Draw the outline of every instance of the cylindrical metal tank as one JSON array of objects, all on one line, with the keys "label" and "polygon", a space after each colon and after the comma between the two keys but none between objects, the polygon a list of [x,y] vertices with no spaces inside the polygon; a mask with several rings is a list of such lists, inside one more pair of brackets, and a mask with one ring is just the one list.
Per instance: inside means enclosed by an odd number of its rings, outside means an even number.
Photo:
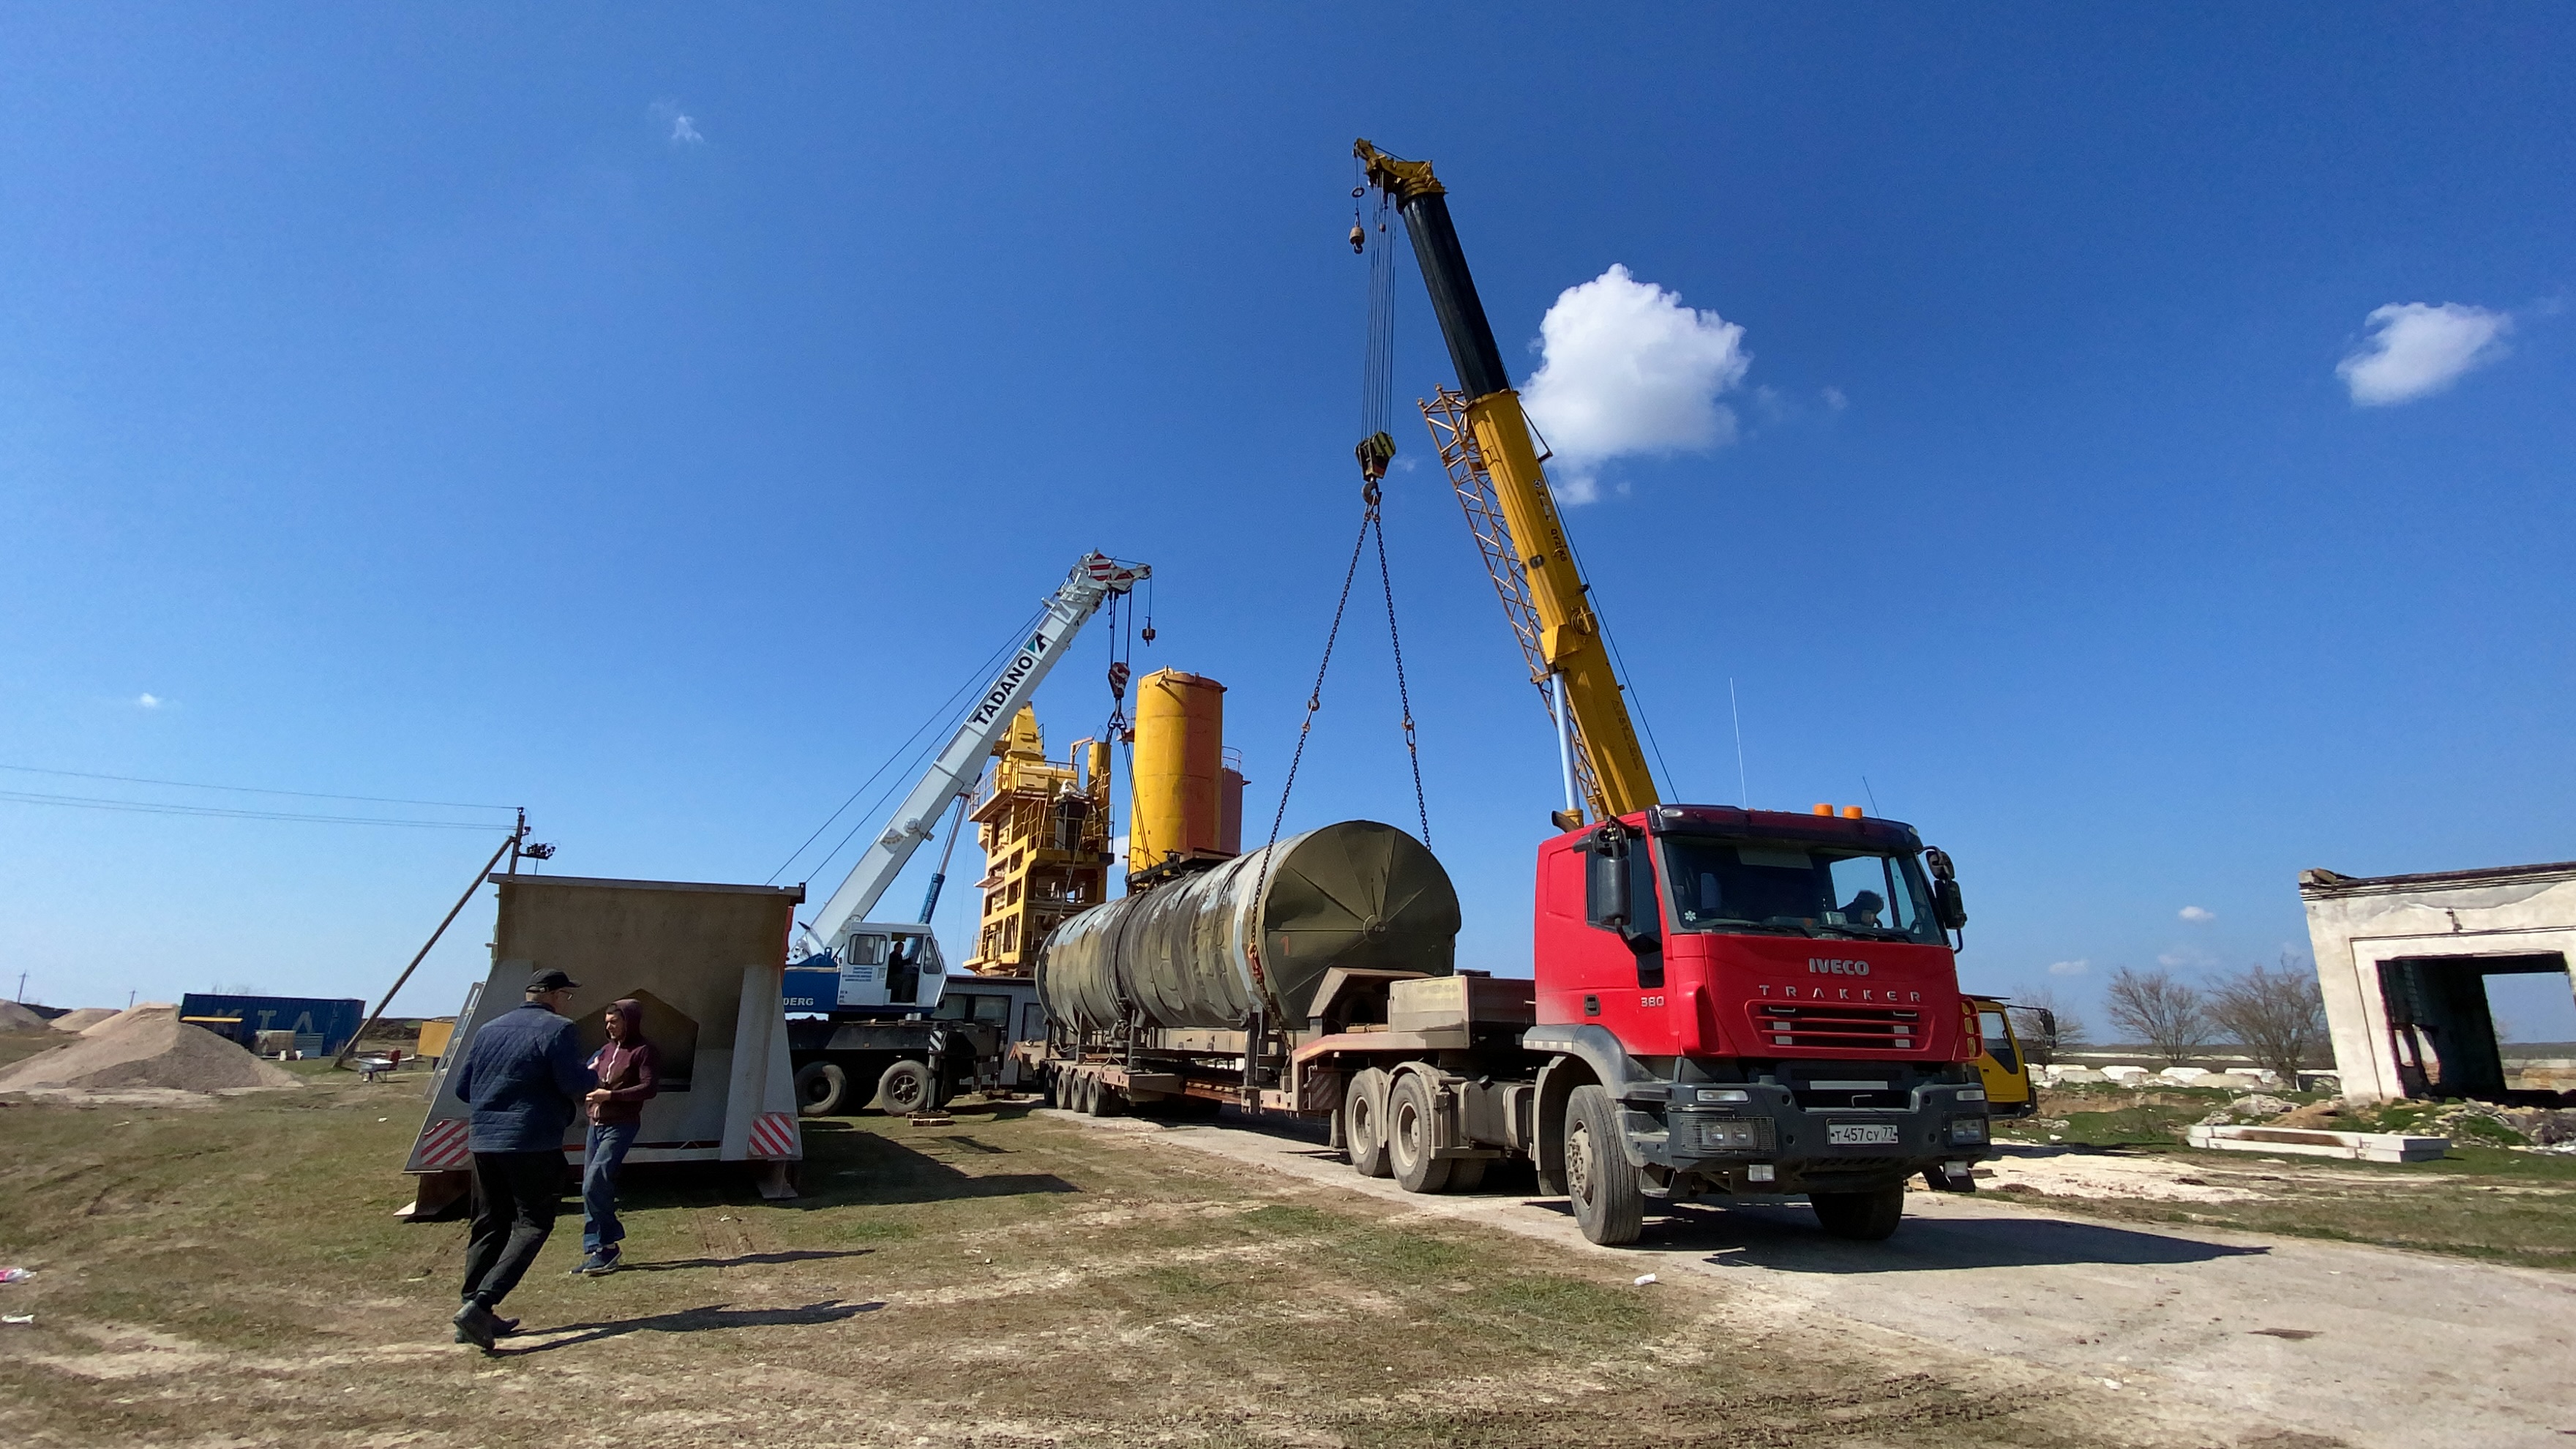
[{"label": "cylindrical metal tank", "polygon": [[1221,853],[1221,781],[1224,685],[1208,678],[1173,670],[1160,670],[1138,680],[1131,787],[1129,872],[1141,872],[1176,858],[1186,860]]},{"label": "cylindrical metal tank", "polygon": [[1136,1015],[1148,1026],[1240,1029],[1257,1009],[1272,1027],[1303,1027],[1320,978],[1333,967],[1451,973],[1461,914],[1452,884],[1438,860],[1414,837],[1381,822],[1349,821],[1322,827],[1168,885],[1087,910],[1065,921],[1048,938],[1036,972],[1037,989],[1051,1021],[1089,1030],[1110,1028]]}]

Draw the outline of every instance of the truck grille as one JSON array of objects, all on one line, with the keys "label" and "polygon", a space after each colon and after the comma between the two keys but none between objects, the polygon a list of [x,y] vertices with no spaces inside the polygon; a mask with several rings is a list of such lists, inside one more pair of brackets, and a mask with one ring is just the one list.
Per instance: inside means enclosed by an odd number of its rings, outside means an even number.
[{"label": "truck grille", "polygon": [[1761,1002],[1755,1005],[1755,1027],[1760,1043],[1774,1048],[1914,1051],[1923,1041],[1918,1010],[1844,1005]]}]

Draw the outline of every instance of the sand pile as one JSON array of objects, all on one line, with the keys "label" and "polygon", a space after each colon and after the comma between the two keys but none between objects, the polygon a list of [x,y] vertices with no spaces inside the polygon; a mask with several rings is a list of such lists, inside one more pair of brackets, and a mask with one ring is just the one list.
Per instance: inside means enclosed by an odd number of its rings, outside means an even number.
[{"label": "sand pile", "polygon": [[119,1014],[114,1008],[83,1008],[70,1011],[52,1021],[52,1028],[58,1031],[78,1033],[95,1024],[109,1019]]},{"label": "sand pile", "polygon": [[49,1029],[47,1019],[28,1009],[22,1004],[12,1001],[0,1001],[0,1032],[17,1032]]},{"label": "sand pile", "polygon": [[111,1011],[107,1016],[95,1019],[87,1026],[80,1029],[83,1036],[103,1035],[115,1029],[117,1023],[163,1016],[176,1017],[177,1007],[170,1003],[141,1003],[120,1011]]},{"label": "sand pile", "polygon": [[301,1084],[292,1074],[259,1059],[228,1040],[177,1019],[176,1007],[161,1005],[133,1009],[91,1026],[76,1041],[34,1056],[0,1072],[0,1091],[51,1088],[162,1088],[202,1092],[251,1087],[293,1087]]}]

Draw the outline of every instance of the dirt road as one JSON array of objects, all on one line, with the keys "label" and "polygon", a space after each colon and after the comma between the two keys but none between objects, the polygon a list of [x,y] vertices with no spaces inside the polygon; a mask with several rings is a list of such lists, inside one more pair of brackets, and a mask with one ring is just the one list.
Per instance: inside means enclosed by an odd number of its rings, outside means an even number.
[{"label": "dirt road", "polygon": [[1318,1142],[1233,1124],[1176,1126],[1068,1117],[1072,1121],[1408,1205],[1420,1213],[1480,1223],[1590,1254],[1620,1253],[1641,1274],[1703,1274],[1758,1291],[1808,1315],[1825,1314],[2091,1380],[2154,1419],[2181,1409],[2239,1429],[2251,1419],[2357,1446],[2525,1446],[2575,1437],[2576,1277],[2366,1247],[2202,1230],[2142,1229],[2095,1222],[1986,1197],[1910,1194],[1908,1224],[1887,1244],[1856,1244],[1822,1237],[1804,1206],[1691,1208],[1651,1226],[1641,1247],[1606,1251],[1584,1242],[1561,1202],[1498,1192],[1465,1197],[1410,1197],[1389,1181],[1362,1179]]}]

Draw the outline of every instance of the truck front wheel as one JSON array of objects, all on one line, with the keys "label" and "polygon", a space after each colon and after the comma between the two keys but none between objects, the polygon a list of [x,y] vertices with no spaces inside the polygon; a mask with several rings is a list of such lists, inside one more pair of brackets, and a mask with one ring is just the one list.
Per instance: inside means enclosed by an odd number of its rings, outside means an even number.
[{"label": "truck front wheel", "polygon": [[1353,1075],[1346,1088],[1344,1107],[1344,1134],[1350,1161],[1361,1177],[1385,1178],[1391,1174],[1382,1114],[1389,1099],[1384,1071],[1370,1067]]},{"label": "truck front wheel", "polygon": [[1902,1219],[1905,1187],[1901,1184],[1867,1192],[1811,1193],[1809,1198],[1823,1229],[1832,1236],[1865,1241],[1881,1241],[1892,1235]]},{"label": "truck front wheel", "polygon": [[1434,1156],[1434,1100],[1429,1080],[1418,1072],[1409,1071],[1397,1077],[1387,1096],[1386,1151],[1396,1180],[1407,1192],[1433,1194],[1446,1190],[1451,1174],[1451,1162]]},{"label": "truck front wheel", "polygon": [[1622,1142],[1619,1109],[1606,1090],[1595,1083],[1576,1087],[1568,1098],[1564,1142],[1564,1175],[1573,1213],[1586,1238],[1596,1244],[1616,1246],[1634,1243],[1642,1232],[1643,1198],[1637,1169],[1628,1162]]},{"label": "truck front wheel", "polygon": [[886,1069],[878,1084],[878,1100],[884,1111],[891,1115],[910,1115],[929,1110],[935,1099],[935,1085],[932,1072],[926,1063],[913,1060],[896,1061]]},{"label": "truck front wheel", "polygon": [[817,1061],[808,1063],[796,1071],[793,1082],[800,1116],[830,1115],[840,1110],[848,1094],[847,1074],[842,1067],[834,1063]]}]

